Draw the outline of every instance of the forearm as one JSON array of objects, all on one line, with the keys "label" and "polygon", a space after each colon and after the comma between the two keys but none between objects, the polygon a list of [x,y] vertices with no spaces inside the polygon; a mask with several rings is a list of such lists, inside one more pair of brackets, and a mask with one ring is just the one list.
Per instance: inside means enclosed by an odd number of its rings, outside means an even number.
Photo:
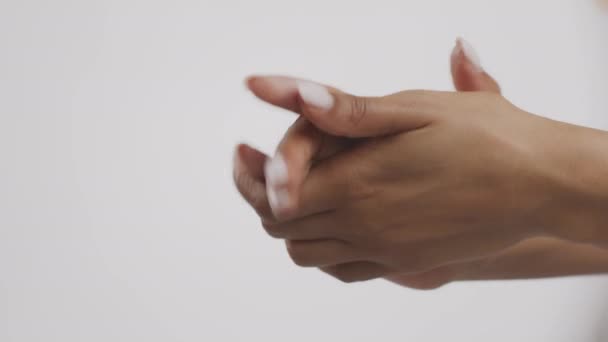
[{"label": "forearm", "polygon": [[466,265],[458,266],[454,269],[455,280],[493,280],[543,278],[608,273],[608,250],[591,245],[579,244],[551,238],[534,238],[520,243],[492,257]]},{"label": "forearm", "polygon": [[[547,190],[545,204],[539,209],[541,220],[537,224],[543,227],[539,237],[528,239],[498,254],[467,265],[457,266],[455,276],[462,280],[542,278],[603,273],[608,273],[608,132],[562,123],[556,123],[554,131],[545,135],[549,138],[543,147],[546,151],[545,158],[537,162],[545,169],[546,183],[537,187]],[[555,136],[560,136],[559,145],[555,145]]]},{"label": "forearm", "polygon": [[545,236],[528,239],[494,256],[473,263],[462,270],[460,278],[472,280],[479,279],[516,279],[554,277],[603,273],[608,273],[608,132],[562,123],[557,123],[555,134],[560,137],[560,145],[555,147],[555,139],[550,139],[545,147],[547,159],[538,161],[545,165],[551,190],[546,193],[546,204],[541,210],[543,219],[539,225],[543,225]]}]

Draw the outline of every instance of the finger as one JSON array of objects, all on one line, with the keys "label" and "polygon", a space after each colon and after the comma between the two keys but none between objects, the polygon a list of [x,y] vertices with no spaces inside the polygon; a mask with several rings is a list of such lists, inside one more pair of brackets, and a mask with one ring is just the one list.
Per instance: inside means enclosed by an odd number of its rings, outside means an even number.
[{"label": "finger", "polygon": [[353,222],[352,216],[346,212],[336,211],[329,212],[304,216],[286,221],[282,221],[278,220],[274,222],[263,225],[270,235],[287,240],[323,240],[332,239],[344,241],[352,241],[356,240],[357,236],[351,228],[358,222]]},{"label": "finger", "polygon": [[246,84],[255,96],[264,101],[271,104],[291,111],[300,114],[299,108],[298,93],[295,79],[281,76],[251,76],[246,79]]},{"label": "finger", "polygon": [[236,167],[237,166],[242,167],[241,171],[247,172],[251,177],[257,181],[262,183],[265,181],[264,176],[264,166],[267,160],[268,160],[268,156],[262,152],[246,144],[240,144],[236,146],[235,156],[235,172],[239,170]]},{"label": "finger", "polygon": [[269,76],[271,77],[253,77],[254,91],[258,97],[272,104],[298,112],[323,131],[332,135],[343,137],[358,138],[379,136],[418,129],[431,123],[433,115],[442,111],[437,110],[439,92],[421,91],[409,91],[384,97],[360,97],[344,93],[334,88],[309,81],[283,77]]},{"label": "finger", "polygon": [[376,263],[361,261],[357,262],[354,262],[343,264],[324,267],[321,268],[322,271],[338,279],[343,282],[348,283],[366,281],[386,276],[392,272],[392,270],[385,266]]},{"label": "finger", "polygon": [[299,187],[302,182],[308,173],[314,157],[322,143],[322,133],[305,118],[300,117],[289,129],[280,144],[273,159],[268,160],[265,166],[265,173],[268,198],[273,212],[279,216],[286,215],[298,205]]},{"label": "finger", "polygon": [[455,87],[458,91],[483,91],[492,92],[500,94],[501,90],[499,84],[488,74],[483,69],[479,57],[471,45],[462,38],[458,38],[451,56],[451,71],[453,80]]},{"label": "finger", "polygon": [[238,191],[249,204],[253,207],[260,217],[264,219],[273,219],[272,211],[269,205],[264,182],[264,165],[268,157],[261,152],[244,144],[239,144],[235,150],[234,157],[233,178]]},{"label": "finger", "polygon": [[[288,131],[279,146],[276,155],[266,164],[267,194],[271,208],[276,216],[287,217],[292,209],[298,206],[299,192],[299,187],[305,178],[313,162],[327,157],[347,147],[349,143],[337,137],[325,134],[304,117],[300,117]],[[253,94],[264,101],[296,113],[301,113],[299,96],[296,79],[278,76],[253,76],[246,79],[246,84]]]},{"label": "finger", "polygon": [[335,214],[339,208],[343,208],[368,198],[374,194],[373,182],[368,181],[373,172],[374,163],[370,163],[369,160],[361,160],[362,151],[366,149],[374,149],[374,144],[357,146],[333,156],[316,165],[310,169],[300,188],[298,206],[287,212],[274,213],[278,222],[287,222],[312,215],[327,214]]},{"label": "finger", "polygon": [[301,185],[299,192],[298,205],[293,207],[288,210],[273,210],[273,215],[278,223],[286,223],[314,215],[330,214],[335,212],[335,209],[342,207],[356,201],[365,196],[364,186],[363,182],[358,182],[358,177],[356,169],[346,168],[342,165],[352,165],[346,163],[354,163],[350,153],[341,153],[317,165],[311,169]]},{"label": "finger", "polygon": [[[263,101],[293,112],[300,115],[302,111],[300,97],[298,89],[298,82],[304,81],[295,78],[280,76],[262,76],[261,75],[248,77],[245,82],[250,91],[257,97]],[[335,88],[327,87],[331,90],[337,92]]]},{"label": "finger", "polygon": [[275,157],[267,161],[265,169],[265,174],[268,196],[272,210],[278,216],[288,216],[290,212],[299,206],[300,188],[313,164],[348,147],[354,142],[328,135],[322,132],[304,117],[300,117],[289,129],[279,145]]},{"label": "finger", "polygon": [[345,242],[336,240],[317,240],[311,241],[287,240],[286,245],[288,253],[295,264],[302,267],[320,267],[335,264],[351,262],[360,259],[359,251]]}]

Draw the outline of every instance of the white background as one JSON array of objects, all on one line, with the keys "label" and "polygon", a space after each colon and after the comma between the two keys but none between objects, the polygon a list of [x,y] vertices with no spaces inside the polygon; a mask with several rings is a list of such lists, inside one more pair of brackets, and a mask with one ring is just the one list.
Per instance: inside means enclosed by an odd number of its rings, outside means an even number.
[{"label": "white background", "polygon": [[408,88],[450,89],[448,61],[455,36],[463,35],[476,47],[485,65],[501,82],[507,96],[523,108],[552,118],[608,129],[608,15],[591,0],[462,0],[338,1],[84,0],[0,0],[0,341],[551,341],[608,341],[601,328],[607,324],[608,282],[603,277],[521,282],[463,283],[430,292],[407,290],[381,281],[352,285],[342,284],[317,271],[293,267],[280,242],[267,237],[230,182],[233,145],[244,140],[270,152],[294,116],[258,102],[244,89],[242,79],[250,73],[286,73],[330,83],[357,94],[380,95]]}]

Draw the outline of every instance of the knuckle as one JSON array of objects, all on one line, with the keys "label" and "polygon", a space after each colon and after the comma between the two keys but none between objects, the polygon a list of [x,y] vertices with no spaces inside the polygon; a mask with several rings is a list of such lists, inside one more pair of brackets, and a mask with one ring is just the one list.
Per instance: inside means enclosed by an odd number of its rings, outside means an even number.
[{"label": "knuckle", "polygon": [[420,290],[434,290],[439,288],[447,284],[448,282],[444,280],[437,278],[432,274],[424,274],[422,275],[421,275],[419,280],[416,282],[415,287]]},{"label": "knuckle", "polygon": [[299,246],[298,244],[291,241],[287,241],[286,244],[287,251],[291,259],[297,266],[304,267],[308,267],[312,266],[312,264],[309,256],[305,249]]},{"label": "knuckle", "polygon": [[269,236],[279,239],[283,237],[283,235],[279,226],[276,222],[274,222],[264,219],[262,219],[262,223],[261,221],[262,226]]},{"label": "knuckle", "polygon": [[380,269],[371,268],[365,263],[354,263],[352,264],[346,264],[334,266],[332,270],[329,273],[335,278],[344,283],[349,283],[362,282],[374,279],[379,277],[386,273]]},{"label": "knuckle", "polygon": [[361,281],[356,275],[342,267],[338,267],[332,272],[332,276],[344,283],[349,284]]},{"label": "knuckle", "polygon": [[425,90],[417,90],[406,90],[387,96],[400,105],[403,110],[410,113],[424,115],[435,115],[444,110],[442,104],[448,95],[440,92]]},{"label": "knuckle", "polygon": [[363,119],[364,119],[368,112],[368,100],[363,97],[351,96],[349,103],[350,103],[350,106],[348,114],[348,120],[351,125],[356,126],[360,124]]}]

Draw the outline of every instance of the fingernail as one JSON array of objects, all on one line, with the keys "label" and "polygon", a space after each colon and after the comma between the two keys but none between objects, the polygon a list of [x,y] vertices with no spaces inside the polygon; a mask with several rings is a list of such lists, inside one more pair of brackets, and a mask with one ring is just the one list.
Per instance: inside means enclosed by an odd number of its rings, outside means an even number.
[{"label": "fingernail", "polygon": [[280,213],[289,207],[289,193],[285,189],[275,188],[269,185],[267,187],[267,194],[269,202],[271,208],[275,214]]},{"label": "fingernail", "polygon": [[288,177],[288,172],[286,163],[283,157],[280,153],[277,153],[274,158],[267,161],[265,165],[265,172],[266,182],[274,187],[283,185],[287,183]]},{"label": "fingernail", "polygon": [[459,45],[468,61],[474,66],[477,71],[483,71],[483,68],[481,64],[481,61],[478,54],[476,52],[472,45],[462,38],[458,38],[457,41],[457,45]]},{"label": "fingernail", "polygon": [[310,106],[320,108],[318,109],[328,110],[332,108],[334,104],[334,98],[325,86],[313,82],[298,80],[297,83],[297,88],[300,96],[303,101]]},{"label": "fingernail", "polygon": [[285,186],[288,180],[288,170],[284,159],[280,153],[276,153],[275,157],[265,163],[265,174],[268,200],[272,209],[275,214],[283,211],[290,206],[290,198],[289,193]]}]

